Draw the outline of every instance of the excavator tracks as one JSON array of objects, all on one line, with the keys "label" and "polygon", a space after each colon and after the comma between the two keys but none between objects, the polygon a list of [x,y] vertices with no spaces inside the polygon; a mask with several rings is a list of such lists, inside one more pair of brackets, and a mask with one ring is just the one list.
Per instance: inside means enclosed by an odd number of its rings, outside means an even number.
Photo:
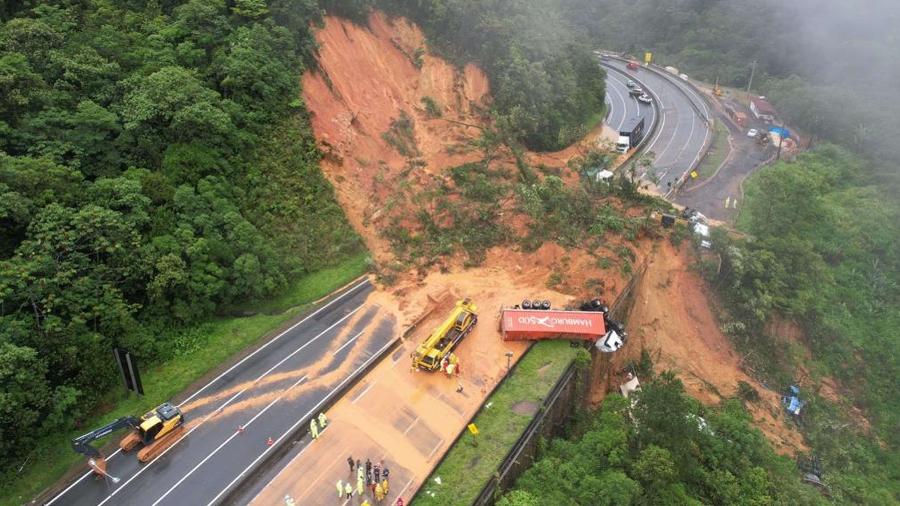
[{"label": "excavator tracks", "polygon": [[125,436],[120,440],[119,447],[126,453],[131,451],[141,443],[141,438],[139,434],[135,431],[131,431]]},{"label": "excavator tracks", "polygon": [[143,447],[137,454],[137,458],[141,463],[145,463],[155,458],[180,439],[185,430],[183,424],[150,444]]}]

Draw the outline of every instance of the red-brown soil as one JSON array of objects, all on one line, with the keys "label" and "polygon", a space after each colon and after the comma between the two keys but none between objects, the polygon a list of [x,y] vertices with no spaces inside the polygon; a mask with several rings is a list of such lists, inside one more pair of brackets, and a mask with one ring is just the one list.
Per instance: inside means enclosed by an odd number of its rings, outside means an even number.
[{"label": "red-brown soil", "polygon": [[746,404],[753,417],[755,425],[761,429],[778,452],[789,454],[806,450],[802,436],[785,416],[778,393],[768,389],[744,372],[741,367],[741,359],[726,336],[722,333],[707,297],[707,285],[690,266],[692,255],[683,249],[677,249],[666,240],[655,244],[656,251],[649,257],[646,271],[637,289],[635,304],[628,320],[628,326],[631,340],[627,350],[627,358],[638,359],[643,348],[649,351],[657,370],[670,369],[676,371],[690,394],[704,403],[714,404],[726,397],[735,396],[739,380],[746,382],[760,393],[760,401]]},{"label": "red-brown soil", "polygon": [[[404,19],[390,19],[376,11],[365,28],[342,19],[328,17],[316,36],[320,46],[319,69],[303,75],[304,99],[311,114],[313,130],[325,156],[321,164],[351,222],[364,239],[379,266],[395,262],[390,244],[380,232],[388,215],[412,217],[420,204],[408,196],[430,190],[447,180],[447,169],[463,163],[482,160],[485,154],[471,144],[490,123],[485,113],[490,105],[489,84],[482,71],[472,64],[459,69],[428,53],[422,31]],[[746,381],[760,392],[763,400],[749,406],[757,424],[782,453],[804,449],[802,438],[785,421],[777,396],[741,371],[740,359],[719,329],[699,277],[689,269],[685,255],[661,242],[649,262],[629,324],[632,341],[626,348],[628,355],[639,354],[642,346],[652,351],[659,367],[677,369],[691,394],[709,404],[734,394],[738,381]],[[611,302],[625,286],[628,276],[617,267],[601,269],[592,253],[548,243],[531,253],[507,247],[491,248],[480,267],[466,269],[460,257],[441,260],[440,266],[400,274],[385,296],[395,299],[401,326],[424,307],[446,298],[446,293],[474,298],[486,315],[494,315],[502,305],[537,296],[549,298],[557,305],[599,294]],[[565,181],[573,179],[565,164],[597,142],[599,127],[577,144],[556,153],[528,153],[525,158],[531,163],[558,168]],[[474,334],[460,352],[463,363],[479,363],[499,351],[497,331]],[[402,113],[412,119],[416,153],[406,157],[382,136]],[[627,244],[636,255],[633,265],[641,265],[655,242],[645,237],[632,244],[619,237],[610,237],[607,248]],[[441,118],[430,118],[421,99],[430,97],[440,106]],[[504,212],[504,220],[517,232],[526,226],[520,216]],[[491,359],[492,371],[480,385],[490,384],[501,371]],[[511,157],[501,153],[500,167],[511,165]]]}]

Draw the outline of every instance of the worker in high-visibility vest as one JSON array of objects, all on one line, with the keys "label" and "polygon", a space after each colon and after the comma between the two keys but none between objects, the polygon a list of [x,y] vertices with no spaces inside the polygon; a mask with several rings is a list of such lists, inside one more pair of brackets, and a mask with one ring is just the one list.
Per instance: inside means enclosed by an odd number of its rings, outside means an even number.
[{"label": "worker in high-visibility vest", "polygon": [[343,497],[344,491],[342,480],[338,480],[336,484],[337,489],[338,493],[338,497],[339,499]]},{"label": "worker in high-visibility vest", "polygon": [[318,429],[315,418],[310,419],[310,434],[313,440],[317,439],[318,435]]},{"label": "worker in high-visibility vest", "polygon": [[375,495],[376,501],[381,501],[385,498],[385,493],[381,483],[378,483],[375,488]]}]

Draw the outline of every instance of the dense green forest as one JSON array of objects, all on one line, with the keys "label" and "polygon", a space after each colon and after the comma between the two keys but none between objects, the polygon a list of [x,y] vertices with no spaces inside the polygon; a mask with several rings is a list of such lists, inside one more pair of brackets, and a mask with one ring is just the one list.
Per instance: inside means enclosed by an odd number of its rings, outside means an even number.
[{"label": "dense green forest", "polygon": [[567,12],[569,0],[525,0],[507,1],[489,0],[335,0],[334,9],[347,16],[363,22],[368,7],[375,6],[393,14],[406,16],[420,25],[425,32],[431,50],[457,64],[475,62],[484,70],[490,80],[496,124],[531,149],[547,151],[563,148],[582,136],[601,119],[605,94],[604,74],[598,66],[586,31],[569,22],[563,13]]},{"label": "dense green forest", "polygon": [[52,1],[48,2],[3,2],[0,36],[0,334],[0,467],[5,469],[29,452],[32,443],[44,433],[70,429],[118,382],[111,347],[124,345],[147,365],[163,361],[177,353],[179,330],[231,307],[239,307],[283,291],[293,279],[359,251],[362,246],[333,197],[333,191],[318,169],[319,156],[299,96],[298,74],[310,63],[314,47],[309,24],[321,14],[316,5],[289,1],[221,0],[170,2]]},{"label": "dense green forest", "polygon": [[585,429],[576,440],[555,439],[545,448],[540,457],[517,481],[514,488],[498,502],[498,506],[535,506],[552,504],[583,505],[691,505],[710,504],[733,505],[811,505],[827,503],[816,489],[802,484],[793,461],[775,454],[761,433],[750,425],[751,418],[738,399],[729,400],[714,408],[706,408],[685,394],[681,381],[671,372],[667,371],[647,382],[629,400],[613,393],[605,399],[601,409],[590,416]]},{"label": "dense green forest", "polygon": [[[829,472],[825,479],[846,503],[880,504],[878,497],[900,498],[900,462],[896,450],[900,444],[900,398],[895,383],[900,371],[900,241],[900,207],[883,189],[870,183],[862,164],[849,152],[832,145],[822,145],[790,162],[783,162],[761,169],[746,185],[745,203],[738,225],[751,234],[751,239],[732,241],[720,230],[713,242],[723,261],[720,273],[708,272],[729,309],[729,320],[723,326],[747,358],[748,366],[770,384],[783,387],[793,382],[796,369],[802,368],[837,378],[850,396],[843,401],[861,407],[873,427],[867,432],[843,410],[807,391],[814,401],[801,422],[801,428]],[[759,327],[775,314],[799,322],[806,332],[802,344],[812,350],[811,362],[800,352],[791,352],[790,344],[759,331]]]},{"label": "dense green forest", "polygon": [[364,21],[368,9],[377,6],[423,23],[436,51],[460,64],[473,60],[486,68],[495,94],[493,112],[508,134],[534,148],[555,149],[581,135],[602,109],[605,84],[582,33],[567,29],[552,2],[522,2],[502,6],[477,2],[377,2],[337,0],[33,1],[0,3],[0,331],[0,469],[9,470],[42,436],[71,430],[74,423],[95,411],[118,382],[110,348],[127,347],[147,365],[162,363],[188,348],[194,324],[284,292],[294,279],[360,251],[363,245],[346,221],[318,167],[319,154],[310,131],[298,84],[302,71],[315,65],[314,26],[327,11]]}]

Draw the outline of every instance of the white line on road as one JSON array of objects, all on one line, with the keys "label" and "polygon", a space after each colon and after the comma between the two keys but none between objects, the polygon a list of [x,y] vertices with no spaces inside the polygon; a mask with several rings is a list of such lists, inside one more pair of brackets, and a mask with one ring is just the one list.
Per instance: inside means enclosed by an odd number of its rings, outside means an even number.
[{"label": "white line on road", "polygon": [[[269,341],[239,361],[195,392],[178,405],[179,408],[204,391],[213,384],[231,372],[247,360],[251,358],[264,349],[298,326],[302,324],[322,311],[355,291],[358,288],[370,282],[367,278],[346,291],[342,294],[315,311],[273,338]],[[77,480],[44,505],[50,506],[79,483],[89,476],[93,474],[93,471],[88,471]],[[113,453],[105,460],[109,461],[121,452],[120,448]]]},{"label": "white line on road", "polygon": [[369,384],[361,393],[351,400],[351,404],[354,404],[369,392],[369,391],[377,382],[377,380]]},{"label": "white line on road", "polygon": [[[187,479],[198,469],[217,453],[234,438],[243,432],[237,429],[233,434],[224,441],[214,450],[206,456],[156,500],[151,506],[156,506],[163,500],[176,488]],[[241,427],[245,429],[251,426],[254,421],[270,409],[274,405],[282,399],[289,391],[308,378],[307,374],[294,383],[279,396],[271,402],[264,408],[252,417],[248,422],[244,423]]]},{"label": "white line on road", "polygon": [[667,116],[665,112],[665,107],[661,99],[660,95],[655,93],[659,111],[659,113],[662,119],[654,137],[651,141],[649,145],[645,148],[645,152],[652,152],[652,149],[655,145],[661,135],[662,131],[665,126]]},{"label": "white line on road", "polygon": [[400,491],[397,495],[394,500],[395,501],[389,504],[396,504],[397,497],[398,498],[399,498],[403,496],[403,494],[408,488],[412,483],[414,478],[410,478],[409,480],[404,487]]},{"label": "white line on road", "polygon": [[346,377],[308,412],[302,416],[284,433],[274,442],[272,446],[267,447],[260,455],[243,470],[206,505],[210,506],[214,504],[238,481],[252,468],[274,448],[278,447],[279,443],[296,429],[307,417],[319,410],[322,405],[328,400],[330,396],[344,387],[346,383],[367,367],[385,351],[389,347],[395,342],[392,340],[387,343],[351,374]]},{"label": "white line on road", "polygon": [[[115,490],[97,506],[102,506],[148,468],[156,462],[195,430],[205,423],[210,417],[218,413],[228,403],[229,403],[248,389],[244,388],[212,413],[206,417],[197,425],[177,440],[171,446],[167,448],[156,458],[149,462],[141,468],[125,482]],[[318,334],[316,336],[283,359],[261,376],[254,380],[254,383],[283,363],[288,359],[297,353],[329,331],[335,326],[342,322],[364,307],[364,305],[360,305],[352,311],[336,322]]]},{"label": "white line on road", "polygon": [[[624,98],[618,89],[614,86],[609,88],[614,92],[616,96],[622,104],[622,119],[616,129],[618,132],[621,128],[628,116],[628,109],[627,104]],[[609,76],[612,74],[606,74]]]},{"label": "white line on road", "polygon": [[442,438],[436,445],[429,454],[426,459],[426,461],[430,460],[431,458],[443,443],[444,439]]},{"label": "white line on road", "polygon": [[414,419],[403,433],[404,436],[417,424],[420,418],[416,416],[415,421]]},{"label": "white line on road", "polygon": [[334,352],[333,351],[332,356],[334,356],[347,346],[355,341],[363,332],[361,331],[349,340]]}]

